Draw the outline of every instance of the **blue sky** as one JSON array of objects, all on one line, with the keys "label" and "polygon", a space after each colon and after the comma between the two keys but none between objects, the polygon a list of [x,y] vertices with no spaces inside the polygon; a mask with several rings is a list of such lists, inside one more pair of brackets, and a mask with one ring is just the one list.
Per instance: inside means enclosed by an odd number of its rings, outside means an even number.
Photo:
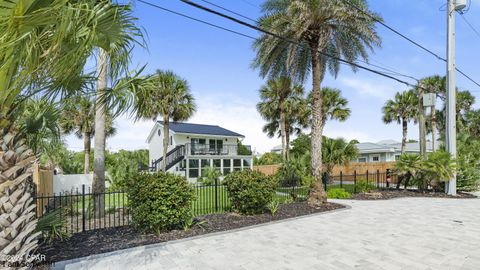
[{"label": "blue sky", "polygon": [[[280,140],[267,138],[260,129],[264,123],[254,107],[259,100],[258,90],[265,82],[250,65],[254,56],[251,40],[165,12],[135,1],[135,14],[139,19],[138,23],[147,33],[148,51],[137,47],[133,53],[132,68],[146,64],[146,74],[159,69],[170,69],[188,80],[197,101],[198,110],[190,122],[220,125],[246,135],[245,142],[258,151],[264,152],[279,144]],[[401,140],[401,127],[395,124],[385,125],[381,120],[381,107],[395,92],[406,90],[407,86],[364,71],[354,73],[344,65],[337,78],[327,75],[322,85],[341,89],[344,96],[348,99],[352,114],[346,122],[329,122],[324,130],[327,136],[373,142],[385,139]],[[370,8],[382,16],[386,23],[444,57],[446,49],[446,13],[442,7],[447,0],[368,0]],[[418,78],[435,74],[445,75],[445,64],[379,25],[377,29],[382,39],[382,47],[371,54],[370,63],[378,65],[383,65],[402,73]],[[477,65],[480,61],[480,39],[457,14],[457,66],[480,82],[480,76]],[[106,143],[110,150],[148,148],[145,140],[153,123],[149,121],[135,122],[122,116],[115,122],[119,132]],[[177,0],[150,0],[150,2],[250,35],[258,36],[257,32],[188,6]],[[261,0],[208,0],[249,17],[259,18]],[[480,30],[480,0],[472,0],[470,10],[464,16]],[[476,97],[480,97],[480,88],[458,75],[458,86],[463,89],[469,89]],[[79,150],[82,146],[81,141],[69,136],[67,141],[71,149]],[[411,123],[408,137],[414,139],[418,138],[418,128]],[[305,89],[311,89],[310,80],[305,83]]]}]

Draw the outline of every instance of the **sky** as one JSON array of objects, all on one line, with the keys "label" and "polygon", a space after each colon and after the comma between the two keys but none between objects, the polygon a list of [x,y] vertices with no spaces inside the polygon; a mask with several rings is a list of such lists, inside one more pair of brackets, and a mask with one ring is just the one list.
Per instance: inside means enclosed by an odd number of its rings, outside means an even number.
[{"label": "sky", "polygon": [[[132,69],[146,65],[145,73],[149,74],[158,69],[173,71],[188,81],[197,104],[197,113],[187,122],[218,125],[245,135],[244,143],[249,145],[258,152],[266,152],[281,142],[278,138],[268,138],[261,130],[265,123],[256,110],[256,105],[259,101],[259,89],[266,81],[251,66],[255,53],[252,49],[252,40],[148,6],[134,0],[134,13],[146,35],[147,49],[138,47],[132,52]],[[329,137],[341,137],[348,140],[356,139],[362,142],[373,142],[389,139],[401,141],[401,126],[396,124],[385,125],[382,121],[381,107],[398,91],[408,90],[408,86],[365,71],[353,72],[348,66],[343,66],[336,78],[327,73],[322,85],[340,89],[344,97],[348,99],[351,116],[346,122],[329,121],[324,132]],[[441,56],[446,56],[446,21],[445,0],[368,0],[370,9],[381,15],[387,24]],[[377,25],[377,30],[382,40],[382,46],[370,54],[370,63],[392,69],[398,72],[418,78],[436,74],[445,75],[446,64],[389,31],[381,25]],[[480,35],[471,30],[461,16],[456,15],[456,55],[457,67],[480,82],[480,76],[477,64],[480,60]],[[112,151],[123,149],[148,149],[146,139],[154,123],[150,121],[134,121],[124,115],[115,120],[117,135],[107,139],[107,148]],[[243,33],[257,37],[259,33],[255,31],[189,6],[177,0],[147,0],[169,9]],[[253,19],[260,17],[262,0],[208,0]],[[472,0],[469,10],[463,16],[480,32],[480,0]],[[459,75],[457,84],[460,89],[467,89],[480,99],[480,88]],[[70,149],[80,151],[84,143],[73,136],[67,136],[67,144]],[[411,123],[409,127],[408,139],[418,139],[418,127]],[[311,89],[310,77],[304,84],[306,91]],[[195,0],[198,4],[209,5],[199,0]]]}]

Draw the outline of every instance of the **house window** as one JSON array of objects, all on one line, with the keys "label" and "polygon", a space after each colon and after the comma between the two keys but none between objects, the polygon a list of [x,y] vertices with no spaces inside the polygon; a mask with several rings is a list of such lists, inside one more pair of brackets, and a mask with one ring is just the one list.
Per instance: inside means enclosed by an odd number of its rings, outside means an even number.
[{"label": "house window", "polygon": [[234,159],[233,166],[234,167],[233,170],[236,171],[240,171],[241,169],[242,160],[240,159]]},{"label": "house window", "polygon": [[190,159],[189,162],[189,177],[191,178],[195,178],[199,176],[199,160],[195,159]]},{"label": "house window", "polygon": [[231,171],[231,160],[229,159],[223,159],[223,175],[226,175],[230,173]]},{"label": "house window", "polygon": [[380,161],[380,157],[378,156],[373,156],[372,159],[373,162],[379,162]]},{"label": "house window", "polygon": [[400,159],[400,155],[395,155],[395,161],[398,161]]},{"label": "house window", "polygon": [[204,172],[205,168],[209,168],[210,166],[210,160],[208,159],[202,159],[201,162],[202,175],[204,175]]},{"label": "house window", "polygon": [[244,169],[250,169],[250,160],[246,159],[243,159],[243,165]]},{"label": "house window", "polygon": [[196,138],[191,138],[191,154],[193,155],[206,154],[206,139]]},{"label": "house window", "polygon": [[359,157],[358,160],[358,162],[367,162],[367,159],[364,157]]}]

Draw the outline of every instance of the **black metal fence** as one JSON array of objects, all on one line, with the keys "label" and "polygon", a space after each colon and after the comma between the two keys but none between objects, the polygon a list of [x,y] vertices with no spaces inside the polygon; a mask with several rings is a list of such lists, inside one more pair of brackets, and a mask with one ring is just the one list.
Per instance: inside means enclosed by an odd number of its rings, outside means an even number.
[{"label": "black metal fence", "polygon": [[[65,231],[69,233],[74,233],[92,230],[129,225],[131,220],[128,204],[128,197],[126,193],[119,191],[100,193],[93,193],[83,185],[80,190],[76,190],[59,194],[37,196],[35,200],[37,207],[37,217],[53,214],[59,215],[62,220]],[[397,176],[388,172],[367,172],[363,174],[343,175],[324,177],[325,189],[342,188],[351,193],[365,192],[372,189],[393,187],[397,181]],[[231,211],[231,201],[225,185],[215,183],[211,185],[194,184],[195,199],[192,203],[192,216],[198,216]],[[309,192],[309,186],[303,186],[299,183],[289,183],[277,188],[275,196],[278,201],[282,203],[293,201],[299,201],[307,199]]]}]

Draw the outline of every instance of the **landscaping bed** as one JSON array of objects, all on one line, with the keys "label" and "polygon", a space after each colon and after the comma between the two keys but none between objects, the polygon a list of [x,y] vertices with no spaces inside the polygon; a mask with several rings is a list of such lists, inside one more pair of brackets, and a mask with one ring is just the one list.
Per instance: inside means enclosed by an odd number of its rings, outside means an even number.
[{"label": "landscaping bed", "polygon": [[258,224],[301,216],[343,208],[343,205],[332,203],[328,203],[318,208],[311,207],[305,202],[297,202],[293,203],[280,205],[274,217],[269,213],[247,216],[234,213],[214,214],[206,215],[195,218],[196,224],[187,230],[174,230],[157,235],[153,234],[142,234],[136,231],[130,226],[112,228],[88,231],[72,235],[69,239],[62,241],[57,241],[52,244],[45,244],[40,246],[38,253],[45,254],[48,260],[54,262],[76,258],[139,246],[170,241],[200,235],[216,232],[225,231]]},{"label": "landscaping bed", "polygon": [[429,191],[423,192],[416,190],[407,190],[399,189],[401,190],[391,189],[380,189],[382,190],[371,191],[373,192],[360,193],[352,194],[351,199],[356,200],[384,200],[396,198],[411,197],[420,197],[443,198],[450,198],[454,199],[457,198],[466,199],[477,198],[476,196],[468,193],[457,193],[457,196],[448,195],[442,192],[437,192]]}]

